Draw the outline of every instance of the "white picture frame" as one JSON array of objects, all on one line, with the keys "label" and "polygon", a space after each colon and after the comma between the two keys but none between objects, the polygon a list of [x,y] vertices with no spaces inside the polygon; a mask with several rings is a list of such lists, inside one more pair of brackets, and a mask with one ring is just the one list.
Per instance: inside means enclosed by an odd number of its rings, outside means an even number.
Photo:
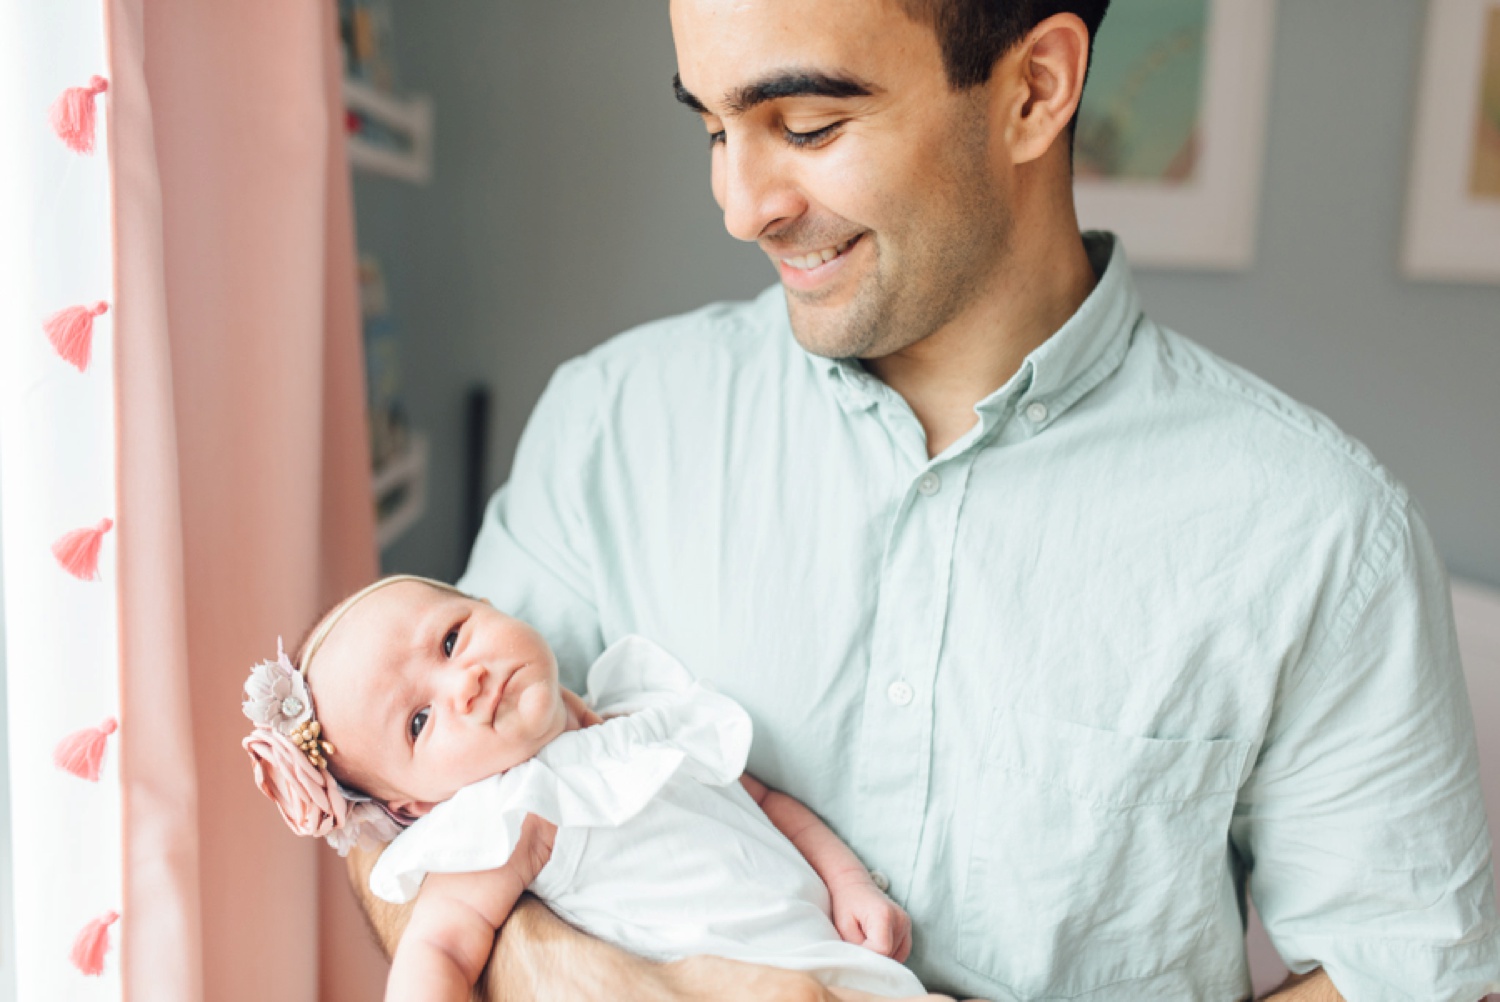
[{"label": "white picture frame", "polygon": [[1500,197],[1476,197],[1470,186],[1478,132],[1481,80],[1492,12],[1500,11],[1500,0],[1430,0],[1415,123],[1401,264],[1403,273],[1410,279],[1453,282],[1500,283]]},{"label": "white picture frame", "polygon": [[[1191,179],[1180,182],[1076,179],[1075,200],[1082,228],[1110,230],[1120,236],[1133,264],[1148,268],[1236,271],[1249,268],[1255,260],[1274,36],[1274,0],[1210,0],[1205,38],[1198,160]],[[1109,19],[1129,16],[1130,4],[1116,4],[1107,16],[1100,40],[1108,45]]]}]

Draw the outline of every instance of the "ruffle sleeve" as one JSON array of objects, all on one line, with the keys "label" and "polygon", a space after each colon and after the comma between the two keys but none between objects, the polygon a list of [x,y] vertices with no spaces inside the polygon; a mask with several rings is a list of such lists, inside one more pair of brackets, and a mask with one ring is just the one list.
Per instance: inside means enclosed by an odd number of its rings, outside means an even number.
[{"label": "ruffle sleeve", "polygon": [[527,763],[464,788],[398,836],[385,850],[370,875],[371,891],[384,900],[401,904],[414,898],[428,872],[481,872],[503,866],[515,850],[526,815],[535,814],[562,828],[618,827],[631,819],[679,772],[704,784],[722,786],[738,780],[744,769],[752,734],[750,718],[734,701],[697,681],[665,651],[645,639],[629,635],[610,646],[589,671],[589,702],[606,720],[600,725],[562,734]]}]

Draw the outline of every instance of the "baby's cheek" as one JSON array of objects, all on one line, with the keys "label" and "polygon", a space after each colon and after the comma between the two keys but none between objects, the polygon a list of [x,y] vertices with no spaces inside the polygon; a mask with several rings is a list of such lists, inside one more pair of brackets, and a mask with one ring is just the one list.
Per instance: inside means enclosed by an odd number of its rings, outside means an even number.
[{"label": "baby's cheek", "polygon": [[526,689],[521,695],[517,703],[517,712],[529,726],[547,726],[563,711],[560,697],[553,687],[541,684],[535,684]]}]

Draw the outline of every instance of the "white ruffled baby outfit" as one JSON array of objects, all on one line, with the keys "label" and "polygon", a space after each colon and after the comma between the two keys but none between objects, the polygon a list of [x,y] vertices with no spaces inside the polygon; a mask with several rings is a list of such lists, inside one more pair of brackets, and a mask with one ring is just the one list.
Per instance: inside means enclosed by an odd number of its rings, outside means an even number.
[{"label": "white ruffled baby outfit", "polygon": [[369,879],[375,895],[398,904],[412,899],[429,872],[474,872],[498,868],[510,858],[527,813],[543,817],[558,827],[552,857],[529,888],[571,924],[634,953],[661,960],[708,954],[812,973],[823,983],[895,998],[924,994],[921,985],[904,965],[841,940],[830,920],[828,889],[795,847],[774,827],[740,784],[753,734],[749,717],[736,703],[695,680],[671,655],[644,638],[629,635],[610,646],[588,671],[588,703],[607,720],[598,725],[562,734],[524,764],[464,788],[398,836],[382,854]]}]

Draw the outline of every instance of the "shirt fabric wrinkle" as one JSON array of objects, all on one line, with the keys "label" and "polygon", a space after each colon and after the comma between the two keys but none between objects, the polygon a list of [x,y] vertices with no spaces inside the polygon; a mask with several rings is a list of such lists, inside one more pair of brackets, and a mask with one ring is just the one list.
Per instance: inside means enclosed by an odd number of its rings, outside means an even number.
[{"label": "shirt fabric wrinkle", "polygon": [[[939,457],[929,458],[909,406],[855,361],[815,357],[796,345],[779,286],[744,304],[718,305],[625,333],[562,368],[536,407],[509,483],[492,502],[463,585],[534,624],[553,644],[568,683],[614,638],[639,632],[744,706],[757,725],[749,771],[818,811],[914,916],[912,967],[929,989],[992,999],[1224,999],[1249,992],[1239,897],[1248,889],[1275,943],[1296,970],[1322,962],[1346,997],[1465,1001],[1500,989],[1500,924],[1488,882],[1453,882],[1485,829],[1474,744],[1440,562],[1405,489],[1327,420],[1143,314],[1122,248],[1107,234],[1085,237],[1099,283],[1077,313],[975,409],[980,422]],[[556,549],[588,556],[586,593],[557,587],[542,556]],[[1376,949],[1394,915],[1424,952]],[[1416,690],[1433,703],[1422,715],[1390,702]],[[1396,856],[1411,851],[1427,860],[1420,874]],[[1454,721],[1432,734],[1421,719]]]}]

